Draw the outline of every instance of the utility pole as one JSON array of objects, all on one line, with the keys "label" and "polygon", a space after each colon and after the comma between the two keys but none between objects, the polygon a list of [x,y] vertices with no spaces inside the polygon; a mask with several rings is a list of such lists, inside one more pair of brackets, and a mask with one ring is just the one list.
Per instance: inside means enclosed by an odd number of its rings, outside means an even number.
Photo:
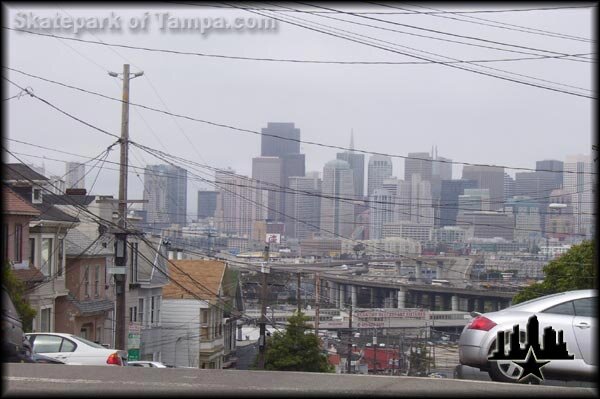
[{"label": "utility pole", "polygon": [[[115,236],[115,266],[120,269],[119,272],[114,274],[116,286],[116,313],[115,317],[116,323],[116,329],[115,345],[117,349],[127,350],[126,306],[127,268],[127,201],[128,144],[129,136],[129,95],[130,79],[143,75],[143,72],[136,73],[131,77],[129,64],[123,64],[123,71],[122,115],[121,126],[120,149],[120,168],[119,187],[118,210],[118,225],[119,229]],[[114,72],[109,72],[109,76],[116,77],[119,75]]]},{"label": "utility pole", "polygon": [[315,308],[316,306],[315,313],[315,323],[314,321],[315,329],[315,334],[318,338],[319,323],[320,313],[320,277],[318,272],[316,273],[315,274]]},{"label": "utility pole", "polygon": [[375,328],[375,332],[373,338],[374,356],[374,374],[377,374],[377,348],[378,344],[377,339],[377,328]]},{"label": "utility pole", "polygon": [[[119,182],[118,225],[121,231],[117,241],[117,259],[120,260],[119,255],[123,255],[122,261],[115,265],[125,267],[125,274],[115,274],[117,295],[116,296],[116,345],[117,349],[127,350],[127,341],[126,343],[127,332],[125,327],[126,321],[126,297],[127,261],[126,251],[127,243],[126,223],[127,193],[128,147],[129,119],[129,94],[130,68],[129,64],[123,64],[123,71],[122,115],[121,128],[120,151],[120,175]],[[122,252],[118,250],[122,248]]]},{"label": "utility pole", "polygon": [[301,273],[298,272],[297,275],[297,307],[298,315],[301,311]]},{"label": "utility pole", "polygon": [[267,274],[269,271],[268,266],[270,245],[268,242],[264,250],[264,263],[261,268],[262,279],[261,294],[261,318],[259,323],[260,327],[259,334],[259,347],[258,368],[264,370],[265,364],[266,340],[266,321],[267,293],[268,295],[267,286]]}]

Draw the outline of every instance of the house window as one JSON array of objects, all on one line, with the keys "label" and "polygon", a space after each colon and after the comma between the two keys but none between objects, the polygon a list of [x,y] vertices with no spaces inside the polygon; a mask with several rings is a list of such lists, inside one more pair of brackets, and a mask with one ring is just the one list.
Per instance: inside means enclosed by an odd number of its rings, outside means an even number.
[{"label": "house window", "polygon": [[208,309],[201,309],[201,323],[203,324],[207,324],[208,322]]},{"label": "house window", "polygon": [[35,245],[36,241],[35,238],[29,238],[29,261],[30,265],[35,265]]},{"label": "house window", "polygon": [[33,188],[32,191],[32,203],[42,203],[42,189],[40,188]]},{"label": "house window", "polygon": [[133,306],[135,307],[130,307],[130,322],[136,322],[137,320],[137,306]]},{"label": "house window", "polygon": [[99,296],[99,292],[100,274],[100,267],[101,266],[97,265],[95,267],[95,271],[94,290],[94,296],[97,297]]},{"label": "house window", "polygon": [[22,225],[20,224],[15,224],[14,243],[14,258],[15,262],[20,263],[22,260],[22,238],[23,240],[22,233]]},{"label": "house window", "polygon": [[57,269],[57,274],[58,276],[62,276],[63,271],[64,257],[64,239],[59,239],[58,242],[58,248],[57,246],[58,253],[58,257],[57,262],[58,260]]},{"label": "house window", "polygon": [[150,323],[151,325],[154,324],[155,308],[155,298],[153,295],[151,298],[150,319]]},{"label": "house window", "polygon": [[84,293],[86,298],[88,298],[90,295],[90,291],[89,270],[89,266],[85,266],[84,277]]},{"label": "house window", "polygon": [[138,320],[142,325],[144,322],[144,298],[139,298],[138,301]]},{"label": "house window", "polygon": [[52,309],[50,308],[43,308],[42,310],[41,308],[40,321],[40,326],[41,332],[51,332],[51,313]]},{"label": "house window", "polygon": [[161,296],[157,296],[156,305],[156,323],[159,324],[160,322],[160,309],[162,298]]},{"label": "house window", "polygon": [[52,268],[52,248],[53,238],[42,238],[41,259],[41,272],[46,276],[51,276],[53,271]]}]

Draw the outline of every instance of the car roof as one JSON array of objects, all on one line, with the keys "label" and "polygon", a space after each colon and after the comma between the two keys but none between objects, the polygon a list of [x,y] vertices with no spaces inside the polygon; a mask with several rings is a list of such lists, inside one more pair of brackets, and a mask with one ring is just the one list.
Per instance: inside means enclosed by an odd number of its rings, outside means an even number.
[{"label": "car roof", "polygon": [[503,310],[540,311],[552,306],[568,301],[573,300],[591,297],[597,297],[597,290],[593,289],[588,289],[584,290],[575,290],[552,294],[537,298],[517,304]]}]

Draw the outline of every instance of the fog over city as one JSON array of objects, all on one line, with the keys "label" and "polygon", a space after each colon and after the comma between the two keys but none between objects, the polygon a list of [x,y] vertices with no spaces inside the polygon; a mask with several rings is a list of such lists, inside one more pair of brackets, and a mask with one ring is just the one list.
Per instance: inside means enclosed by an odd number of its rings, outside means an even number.
[{"label": "fog over city", "polygon": [[[292,122],[301,131],[301,140],[348,148],[352,131],[355,149],[405,156],[410,152],[430,152],[435,145],[439,156],[461,162],[535,169],[535,160],[552,159],[564,161],[566,154],[592,154],[593,105],[592,76],[593,63],[585,56],[568,57],[564,54],[594,54],[593,43],[574,38],[592,38],[594,8],[584,8],[472,14],[487,21],[447,14],[368,14],[370,19],[344,14],[284,12],[286,7],[316,11],[320,9],[294,3],[252,3],[255,8],[281,9],[281,12],[260,11],[264,16],[238,9],[211,7],[152,4],[152,8],[125,6],[76,7],[71,5],[48,7],[5,2],[3,28],[23,28],[24,16],[88,18],[120,17],[123,29],[83,30],[74,35],[69,29],[37,29],[39,33],[99,42],[172,51],[149,51],[75,41],[5,29],[6,58],[4,76],[72,115],[107,132],[120,136],[121,103],[23,75],[19,71],[116,98],[121,98],[122,82],[107,72],[122,73],[124,63],[131,64],[131,71],[145,73],[131,81],[129,101],[177,114],[260,133],[268,122]],[[175,117],[131,105],[130,112],[130,140],[169,154],[219,168],[231,167],[239,174],[251,176],[253,157],[260,156],[260,135]],[[25,95],[3,103],[9,117],[5,125],[6,137],[91,158],[113,144],[116,139],[77,122],[36,99]],[[338,28],[337,35],[356,33],[383,41],[360,37],[374,45],[361,44],[277,20],[276,29],[205,30],[168,28],[165,13],[174,18],[236,20],[277,16],[298,24],[319,23],[314,29]],[[6,162],[23,162],[45,167],[47,175],[65,175],[65,161],[87,161],[81,158],[7,140],[5,146],[20,158],[7,157]],[[106,164],[95,182],[97,169],[86,175],[86,188],[94,194],[118,195],[118,173],[114,164]],[[301,152],[306,154],[306,171],[319,171],[342,150],[301,143]],[[438,61],[424,64],[338,64],[252,60],[177,54],[173,52],[199,53],[233,57],[333,61],[392,62]],[[404,10],[367,4],[317,4],[322,7],[351,12]],[[141,167],[164,162],[137,148],[130,148],[130,165]],[[142,199],[143,172],[129,171],[129,199]],[[197,191],[211,186],[192,179],[188,183],[188,214],[194,216]],[[127,21],[142,18],[148,13],[147,30],[131,30]],[[403,177],[404,159],[393,157],[393,176]],[[4,99],[18,94],[19,89],[4,80]],[[501,60],[513,61],[448,64],[438,63],[456,60]],[[423,12],[428,9],[393,2],[392,6]],[[119,153],[116,145],[106,160],[118,162]],[[461,178],[462,164],[453,165],[453,178]],[[451,11],[460,9],[461,5],[443,4],[438,7]],[[519,26],[537,29],[536,34],[525,32]],[[468,7],[481,10],[487,6],[473,3]],[[509,8],[492,3],[488,9]],[[398,53],[416,53],[418,59]],[[400,25],[387,24],[380,20],[393,21]],[[437,4],[427,4],[423,7],[438,8]],[[455,43],[468,42],[481,47]],[[505,170],[513,177],[516,170]],[[405,25],[422,27],[418,31]],[[364,24],[390,29],[375,29]]]}]

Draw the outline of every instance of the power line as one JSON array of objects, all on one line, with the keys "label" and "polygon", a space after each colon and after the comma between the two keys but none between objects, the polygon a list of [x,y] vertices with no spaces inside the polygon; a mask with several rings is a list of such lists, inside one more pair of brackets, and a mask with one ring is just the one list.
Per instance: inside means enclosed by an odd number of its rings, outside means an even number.
[{"label": "power line", "polygon": [[[571,171],[559,171],[547,169],[538,169],[519,167],[513,167],[501,165],[483,164],[433,159],[410,156],[406,156],[365,150],[321,143],[310,141],[284,137],[273,134],[266,133],[219,123],[179,114],[140,104],[129,102],[130,105],[192,121],[207,124],[240,132],[262,136],[273,137],[278,139],[302,143],[327,148],[346,151],[351,151],[367,154],[387,156],[394,158],[411,159],[429,162],[437,162],[441,163],[500,168],[515,170],[552,172],[550,173],[585,174],[596,175],[596,172]],[[114,101],[122,102],[122,99],[112,97],[96,92],[28,73],[15,68],[3,66],[3,68],[37,79],[75,90],[90,94]],[[104,131],[100,129],[103,133],[117,136]]]},{"label": "power line", "polygon": [[596,99],[596,97],[572,92],[524,81],[473,69],[468,68],[454,64],[449,64],[438,61],[431,60],[425,57],[412,54],[392,49],[388,47],[359,40],[354,38],[314,28],[282,18],[254,11],[245,10],[251,13],[267,17],[293,25],[301,27],[305,29],[322,33],[375,48],[411,57],[431,61],[438,64],[448,66],[454,68],[476,73],[481,75],[493,77],[503,80],[548,90],[581,97]]},{"label": "power line", "polygon": [[[371,39],[383,43],[389,44],[393,46],[399,47],[435,56],[453,60],[453,64],[461,61],[454,58],[406,46],[400,45],[395,43],[372,37],[337,28],[332,28],[338,31],[348,33],[360,37]],[[580,90],[592,92],[592,90],[575,86],[560,83],[513,72],[487,66],[478,65],[473,62],[464,62],[472,65],[505,73],[526,78],[540,81],[566,87],[574,88]],[[411,34],[409,33],[387,28],[380,27],[375,25],[364,24],[324,15],[317,15],[321,17],[356,24],[369,26],[374,28],[387,30],[400,33]],[[331,26],[320,24],[297,17],[288,17],[305,22],[332,29]],[[438,38],[429,37],[436,40]],[[502,49],[495,48],[495,49],[502,50]]]},{"label": "power line", "polygon": [[389,24],[407,27],[410,28],[444,35],[462,38],[489,43],[497,44],[505,46],[525,49],[529,50],[538,51],[560,55],[565,55],[564,53],[548,50],[502,42],[471,36],[464,35],[432,29],[420,27],[415,25],[410,25],[378,18],[355,14],[355,13],[337,10],[335,9],[302,2],[297,2],[297,3],[321,9],[340,12],[344,14],[357,16],[361,18],[373,20]]},{"label": "power line", "polygon": [[[109,48],[116,47],[134,50],[172,54],[236,60],[273,62],[294,63],[317,64],[362,65],[410,65],[427,64],[482,63],[505,62],[534,60],[547,59],[559,59],[571,57],[579,57],[591,55],[595,53],[582,53],[559,55],[541,55],[533,53],[517,51],[510,51],[517,53],[535,55],[530,57],[490,59],[446,61],[388,61],[348,61],[326,60],[297,59],[285,58],[259,57],[251,57],[204,53],[155,48],[136,46],[100,41],[95,41],[52,34],[30,31],[2,26],[1,28],[35,35],[92,44],[105,46]],[[473,44],[473,46],[484,47],[488,47]],[[412,34],[418,36],[424,35]],[[385,28],[380,29],[390,30]]]},{"label": "power line", "polygon": [[[482,18],[481,17],[465,16],[467,18],[478,20],[483,22],[471,21],[444,15],[447,14],[457,15],[461,16],[459,12],[445,12],[444,14],[436,13],[426,13],[421,11],[411,10],[396,6],[368,1],[364,3],[372,4],[395,9],[399,9],[407,11],[413,11],[419,14],[439,17],[486,26],[532,34],[585,42],[590,42],[595,43],[596,41],[591,39],[543,30],[512,24],[505,23]],[[403,3],[407,5],[435,11],[443,11],[436,8],[418,5],[415,4]],[[484,22],[490,22],[493,24],[486,23]],[[504,26],[496,26],[498,25],[506,25]]]}]

